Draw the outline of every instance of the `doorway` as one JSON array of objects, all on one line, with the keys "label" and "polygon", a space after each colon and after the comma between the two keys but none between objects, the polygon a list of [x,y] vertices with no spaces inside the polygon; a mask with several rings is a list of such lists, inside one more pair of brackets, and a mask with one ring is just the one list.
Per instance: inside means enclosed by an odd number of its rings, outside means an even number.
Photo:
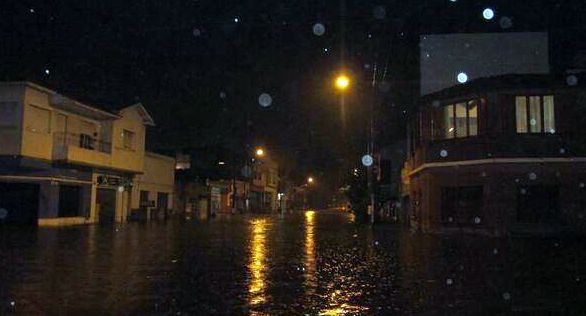
[{"label": "doorway", "polygon": [[25,225],[37,225],[39,206],[39,184],[13,183],[0,183],[0,223],[5,223]]},{"label": "doorway", "polygon": [[105,224],[112,224],[115,222],[116,206],[116,191],[112,189],[98,188],[96,201],[99,217],[99,222]]}]

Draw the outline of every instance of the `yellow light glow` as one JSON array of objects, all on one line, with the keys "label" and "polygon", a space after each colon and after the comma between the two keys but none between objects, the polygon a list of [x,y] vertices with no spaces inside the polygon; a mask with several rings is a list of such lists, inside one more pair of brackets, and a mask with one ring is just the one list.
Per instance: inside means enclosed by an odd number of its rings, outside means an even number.
[{"label": "yellow light glow", "polygon": [[257,148],[255,152],[256,156],[259,157],[263,157],[265,153],[264,150],[265,149],[259,148]]},{"label": "yellow light glow", "polygon": [[344,90],[348,88],[350,83],[350,80],[348,76],[344,75],[339,75],[336,79],[335,85],[336,83],[336,88],[340,90]]},{"label": "yellow light glow", "polygon": [[256,219],[251,221],[252,234],[250,252],[250,261],[248,267],[251,277],[248,290],[250,296],[249,301],[250,305],[256,305],[266,301],[264,290],[266,285],[265,278],[265,267],[266,251],[265,253],[267,223],[265,219]]},{"label": "yellow light glow", "polygon": [[307,182],[310,184],[312,184],[314,181],[313,177],[308,177]]}]

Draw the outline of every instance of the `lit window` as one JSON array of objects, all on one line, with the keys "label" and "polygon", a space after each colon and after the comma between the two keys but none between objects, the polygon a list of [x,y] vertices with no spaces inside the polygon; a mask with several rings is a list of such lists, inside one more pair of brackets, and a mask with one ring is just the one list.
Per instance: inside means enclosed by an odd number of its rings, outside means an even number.
[{"label": "lit window", "polygon": [[[440,124],[434,125],[434,134],[436,139],[445,139],[469,137],[478,135],[478,108],[479,100],[470,100],[470,101],[442,106],[439,112],[441,117],[436,116],[436,121]],[[432,124],[436,124],[434,121]]]},{"label": "lit window", "polygon": [[474,136],[478,135],[478,100],[472,100],[467,103],[468,117],[468,136]]},{"label": "lit window", "polygon": [[124,129],[122,132],[121,136],[122,138],[122,142],[123,148],[128,149],[133,149],[134,143],[135,133],[131,131]]},{"label": "lit window", "polygon": [[467,108],[466,103],[459,103],[455,104],[455,120],[456,132],[455,130],[456,137],[466,137],[467,135]]},{"label": "lit window", "polygon": [[517,96],[515,100],[516,112],[516,127],[517,133],[555,133],[554,101],[553,96]]},{"label": "lit window", "polygon": [[454,120],[453,113],[453,105],[443,106],[443,125],[444,137],[442,137],[446,139],[450,138],[454,138],[455,134]]}]

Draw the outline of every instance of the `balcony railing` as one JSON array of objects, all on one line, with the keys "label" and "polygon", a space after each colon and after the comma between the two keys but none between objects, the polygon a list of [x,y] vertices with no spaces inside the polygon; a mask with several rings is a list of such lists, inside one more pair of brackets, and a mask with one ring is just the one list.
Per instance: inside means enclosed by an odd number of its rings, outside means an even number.
[{"label": "balcony railing", "polygon": [[91,135],[81,133],[79,134],[59,132],[55,132],[54,135],[54,145],[66,147],[67,146],[72,146],[88,150],[92,150],[105,153],[111,153],[112,146],[110,142],[106,142],[97,139]]}]

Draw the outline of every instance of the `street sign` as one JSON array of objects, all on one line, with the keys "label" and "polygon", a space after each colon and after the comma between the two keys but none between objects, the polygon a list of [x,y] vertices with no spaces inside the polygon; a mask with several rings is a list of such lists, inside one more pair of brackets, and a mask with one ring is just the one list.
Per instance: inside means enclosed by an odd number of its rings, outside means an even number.
[{"label": "street sign", "polygon": [[369,167],[373,165],[374,160],[372,156],[368,154],[367,154],[363,156],[361,160],[363,165],[367,167]]}]

